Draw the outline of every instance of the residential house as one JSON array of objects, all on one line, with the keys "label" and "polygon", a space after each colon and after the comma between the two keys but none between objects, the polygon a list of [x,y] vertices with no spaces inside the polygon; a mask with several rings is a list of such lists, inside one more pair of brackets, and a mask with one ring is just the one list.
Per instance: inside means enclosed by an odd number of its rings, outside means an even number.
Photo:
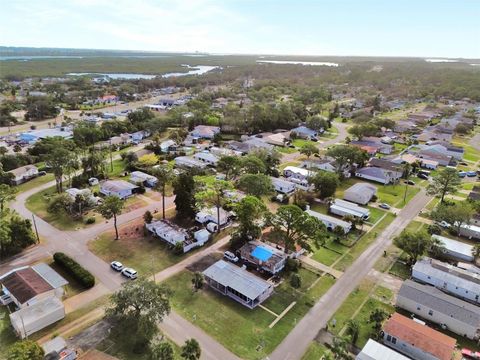
[{"label": "residential house", "polygon": [[401,172],[396,171],[392,171],[376,167],[372,167],[368,166],[370,167],[365,167],[357,169],[355,175],[356,177],[377,182],[381,183],[385,185],[393,183],[398,182],[401,177]]},{"label": "residential house", "polygon": [[29,132],[24,132],[19,135],[20,140],[26,143],[32,144],[41,139],[49,138],[54,137],[61,137],[65,139],[70,139],[73,137],[73,133],[70,129],[62,127],[63,128],[56,128],[42,129],[27,131]]},{"label": "residential house", "polygon": [[462,242],[445,237],[434,234],[431,239],[437,240],[440,244],[440,249],[444,255],[455,260],[473,262],[474,258],[472,254],[473,246]]},{"label": "residential house", "polygon": [[453,360],[457,359],[456,348],[456,340],[414,320],[408,318],[398,313],[394,313],[383,326],[383,340],[384,344],[409,357],[418,360]]},{"label": "residential house", "polygon": [[18,185],[25,182],[38,176],[38,168],[34,165],[26,165],[21,167],[8,171],[8,173],[13,175],[11,181],[13,185]]},{"label": "residential house", "polygon": [[367,208],[362,207],[355,203],[339,199],[335,199],[330,205],[329,210],[332,213],[343,217],[348,216],[352,216],[356,218],[364,220],[368,220],[371,211]]},{"label": "residential house", "polygon": [[219,260],[204,271],[203,273],[206,283],[213,289],[224,295],[229,297],[249,308],[253,309],[267,299],[272,293],[274,289],[272,284],[256,276],[244,269],[235,265],[222,260]]},{"label": "residential house", "polygon": [[371,184],[367,183],[360,182],[362,183],[357,183],[345,190],[343,198],[345,200],[364,205],[368,204],[375,195],[376,197],[377,190],[376,186]]},{"label": "residential house", "polygon": [[[468,200],[469,199],[473,201],[479,201],[480,199],[480,186],[473,186],[473,187],[468,196]],[[474,224],[478,224],[476,223],[474,222]]]},{"label": "residential house", "polygon": [[242,152],[233,150],[232,149],[217,147],[214,146],[209,149],[210,153],[218,157],[229,156],[242,156]]},{"label": "residential house", "polygon": [[258,270],[265,271],[273,275],[277,274],[285,267],[287,256],[284,252],[273,247],[265,243],[258,241],[250,241],[240,248],[239,252],[240,254],[240,258],[246,262],[255,266]]},{"label": "residential house", "polygon": [[327,230],[332,231],[337,227],[341,227],[346,235],[350,231],[352,227],[351,223],[331,216],[323,214],[317,212],[312,210],[307,206],[307,210],[304,210],[307,214],[316,218],[323,222],[327,229]]},{"label": "residential house", "polygon": [[130,182],[131,182],[137,185],[139,185],[151,187],[155,187],[158,182],[158,180],[156,177],[140,171],[133,171],[132,173],[131,171]]},{"label": "residential house", "polygon": [[449,166],[452,161],[452,157],[448,155],[443,154],[436,151],[426,150],[419,150],[416,154],[416,156],[420,159],[425,160],[429,160],[434,161],[438,163],[438,165],[445,166]]},{"label": "residential house", "polygon": [[424,285],[407,279],[402,285],[398,293],[396,301],[396,306],[408,311],[430,322],[438,324],[459,335],[475,340],[479,338],[480,332],[480,307],[446,294],[438,289],[428,285]]},{"label": "residential house", "polygon": [[369,339],[366,344],[361,351],[355,358],[355,360],[408,360],[410,359],[401,354],[375,341],[376,340]]},{"label": "residential house", "polygon": [[203,162],[193,158],[192,156],[179,156],[174,159],[175,165],[175,166],[185,168],[197,168],[201,169],[206,168],[207,164]]},{"label": "residential house", "polygon": [[129,134],[129,136],[133,143],[136,144],[140,143],[142,140],[149,136],[149,132],[145,131],[139,131]]},{"label": "residential house", "polygon": [[193,157],[194,159],[202,162],[209,166],[211,166],[215,167],[217,164],[219,160],[219,158],[215,155],[207,151],[202,151],[194,154]]},{"label": "residential house", "polygon": [[171,149],[172,148],[177,146],[175,145],[177,145],[175,141],[170,139],[171,140],[167,140],[160,143],[160,148],[162,152],[162,153],[166,153],[170,151]]},{"label": "residential house", "polygon": [[220,128],[216,126],[201,125],[197,125],[190,133],[190,134],[193,138],[204,139],[213,139],[216,134],[220,133]]},{"label": "residential house", "polygon": [[83,196],[84,199],[88,202],[93,205],[97,204],[99,200],[99,198],[94,196],[91,191],[90,189],[89,189],[70,188],[65,190],[65,193],[70,196],[70,198],[74,201],[76,200],[77,196],[78,195]]},{"label": "residential house", "polygon": [[300,138],[308,140],[317,139],[318,135],[324,132],[323,128],[320,132],[318,132],[309,128],[305,126],[300,126],[295,128],[291,129],[290,133],[290,137],[293,133],[297,138]]},{"label": "residential house", "polygon": [[289,137],[288,132],[285,132],[281,133],[263,133],[258,135],[255,137],[259,138],[259,135],[261,135],[260,139],[268,144],[270,144],[276,146],[284,147],[285,146],[289,143]]},{"label": "residential house", "polygon": [[218,225],[223,226],[229,222],[233,215],[231,212],[227,211],[222,208],[218,209],[218,213],[216,207],[212,207],[210,208],[205,208],[196,214],[195,219],[198,223],[205,224],[211,222]]},{"label": "residential house", "polygon": [[284,168],[283,173],[284,177],[288,179],[288,180],[304,187],[308,188],[309,184],[309,179],[316,174],[315,173],[315,172],[307,169],[294,166],[288,166]]},{"label": "residential house", "polygon": [[126,181],[122,180],[108,180],[101,183],[100,189],[100,193],[106,196],[114,195],[121,199],[125,199],[133,195],[138,186],[132,184]]},{"label": "residential house", "polygon": [[421,159],[420,162],[420,166],[423,168],[431,170],[435,170],[438,168],[439,164],[439,162],[435,160],[423,159]]},{"label": "residential house", "polygon": [[439,153],[443,155],[449,156],[455,159],[460,161],[463,159],[464,153],[464,148],[451,145],[450,143],[441,141],[435,141],[427,145],[422,146],[422,150],[431,151]]},{"label": "residential house", "polygon": [[286,195],[292,194],[295,190],[297,185],[287,180],[280,178],[270,177],[273,186],[275,191],[282,194],[288,194]]},{"label": "residential house", "polygon": [[[301,167],[307,169],[323,170],[328,172],[337,173],[337,167],[334,159],[328,158],[318,159],[317,157],[313,159],[308,159],[302,162]],[[348,178],[351,176],[350,171],[350,167],[346,166],[342,171],[344,178]]]},{"label": "residential house", "polygon": [[472,224],[465,224],[460,226],[459,236],[460,235],[466,237],[466,238],[480,240],[480,227],[476,225]]},{"label": "residential house", "polygon": [[348,144],[358,147],[362,148],[366,147],[367,152],[370,152],[384,154],[388,155],[392,153],[394,149],[392,145],[383,143],[382,142],[380,138],[365,138],[365,139],[354,141],[352,141]]},{"label": "residential house", "polygon": [[432,285],[439,289],[452,295],[480,305],[480,275],[474,273],[437,260],[426,257],[415,263],[412,269],[412,278],[420,282]]}]

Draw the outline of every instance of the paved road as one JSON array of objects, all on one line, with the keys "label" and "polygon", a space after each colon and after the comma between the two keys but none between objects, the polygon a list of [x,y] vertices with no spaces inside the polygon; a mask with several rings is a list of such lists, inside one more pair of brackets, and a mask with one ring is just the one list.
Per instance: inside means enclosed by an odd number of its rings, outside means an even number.
[{"label": "paved road", "polygon": [[392,223],[379,235],[375,241],[344,273],[321,299],[315,305],[274,351],[269,358],[272,360],[287,360],[300,359],[307,349],[318,333],[326,324],[350,293],[354,290],[373,267],[376,261],[382,256],[383,252],[391,245],[393,238],[401,232],[417,215],[431,199],[422,189],[399,213]]},{"label": "paved road", "polygon": [[477,150],[479,150],[480,152],[480,133],[476,133],[469,141],[469,144]]}]

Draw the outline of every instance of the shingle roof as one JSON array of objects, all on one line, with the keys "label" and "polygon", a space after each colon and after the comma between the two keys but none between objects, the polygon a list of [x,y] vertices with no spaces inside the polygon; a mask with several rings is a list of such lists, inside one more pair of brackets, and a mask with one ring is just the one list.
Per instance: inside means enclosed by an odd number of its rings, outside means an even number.
[{"label": "shingle roof", "polygon": [[8,171],[8,173],[10,173],[17,177],[18,176],[20,176],[33,169],[37,169],[37,167],[33,165],[27,165]]},{"label": "shingle roof", "polygon": [[402,285],[398,293],[398,297],[403,297],[411,300],[418,304],[423,305],[435,311],[462,322],[463,323],[480,328],[480,308],[467,302],[446,294],[432,286],[420,284],[410,280],[406,280]]},{"label": "shingle roof", "polygon": [[131,190],[139,187],[128,182],[121,180],[109,180],[104,182],[101,186],[102,189],[105,189],[109,191],[114,192],[125,190]]},{"label": "shingle roof", "polygon": [[1,278],[0,279],[0,283],[22,304],[36,296],[53,289],[53,287],[32,268],[24,268],[12,272]]},{"label": "shingle roof", "polygon": [[442,360],[451,360],[456,344],[456,340],[433,329],[425,325],[420,324],[404,316],[397,313],[394,313],[384,326],[384,331],[389,334],[410,344],[415,347],[433,355]]},{"label": "shingle roof", "polygon": [[203,274],[207,277],[219,283],[224,286],[227,286],[235,290],[251,299],[255,299],[272,286],[272,285],[264,280],[237,266],[226,262],[222,260],[219,260],[204,271]]}]

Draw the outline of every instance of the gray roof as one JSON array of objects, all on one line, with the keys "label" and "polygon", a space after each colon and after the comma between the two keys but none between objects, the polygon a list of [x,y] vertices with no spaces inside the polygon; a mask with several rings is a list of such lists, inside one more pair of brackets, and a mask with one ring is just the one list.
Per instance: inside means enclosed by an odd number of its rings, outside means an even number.
[{"label": "gray roof", "polygon": [[55,289],[64,286],[68,284],[68,281],[66,280],[55,271],[51,267],[44,263],[39,263],[37,264],[32,266],[32,269],[37,273]]},{"label": "gray roof", "polygon": [[360,174],[374,177],[382,179],[386,179],[388,177],[386,176],[387,170],[375,167],[362,167],[364,168],[357,169],[356,173]]},{"label": "gray roof", "polygon": [[126,181],[122,180],[108,180],[104,182],[103,182],[101,186],[102,189],[105,189],[112,192],[116,192],[124,190],[132,190],[138,188],[138,186],[132,184]]},{"label": "gray roof", "polygon": [[369,339],[367,343],[359,354],[357,355],[356,360],[408,360],[408,358],[401,354],[371,339]]},{"label": "gray roof", "polygon": [[356,183],[347,189],[346,188],[345,192],[362,193],[369,193],[370,197],[376,194],[377,190],[376,186],[373,185],[368,183],[360,182],[361,183]]},{"label": "gray roof", "polygon": [[431,238],[441,241],[443,247],[448,250],[454,252],[468,256],[473,258],[472,253],[473,246],[462,242],[445,237],[433,234]]},{"label": "gray roof", "polygon": [[411,300],[418,304],[423,305],[433,310],[453,318],[466,324],[480,328],[480,308],[467,302],[446,294],[432,286],[420,284],[410,280],[406,280],[402,285],[398,294],[399,297],[403,297]]},{"label": "gray roof", "polygon": [[207,277],[221,284],[221,285],[229,287],[235,290],[253,300],[257,298],[269,288],[273,286],[266,281],[237,266],[222,260],[219,260],[204,271],[203,274]]},{"label": "gray roof", "polygon": [[472,281],[470,279],[458,276],[455,272],[449,272],[448,267],[437,266],[437,262],[431,263],[428,258],[417,261],[413,267],[413,272],[418,272],[437,279],[442,279],[443,281],[453,285],[470,291],[475,294],[480,294],[480,283]]}]

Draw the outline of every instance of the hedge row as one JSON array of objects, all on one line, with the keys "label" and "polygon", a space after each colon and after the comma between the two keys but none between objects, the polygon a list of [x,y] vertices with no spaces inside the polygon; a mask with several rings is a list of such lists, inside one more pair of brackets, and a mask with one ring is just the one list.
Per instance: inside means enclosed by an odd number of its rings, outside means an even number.
[{"label": "hedge row", "polygon": [[92,288],[95,284],[95,279],[93,275],[74,260],[66,254],[60,252],[56,252],[53,256],[55,263],[62,267],[65,271],[71,275],[81,284],[87,288]]}]

